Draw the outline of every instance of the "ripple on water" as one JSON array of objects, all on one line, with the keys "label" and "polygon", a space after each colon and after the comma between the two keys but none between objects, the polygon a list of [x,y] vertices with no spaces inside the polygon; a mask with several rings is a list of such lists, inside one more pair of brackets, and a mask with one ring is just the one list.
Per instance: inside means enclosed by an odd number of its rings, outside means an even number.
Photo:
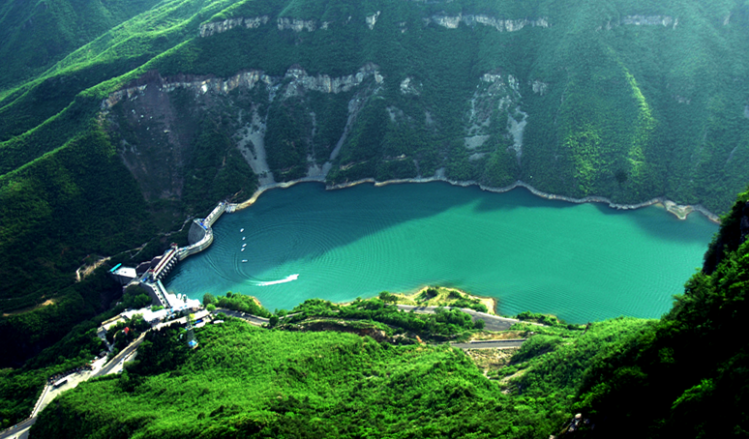
[{"label": "ripple on water", "polygon": [[[471,188],[459,188],[439,184],[397,185],[378,188],[363,186],[328,193],[316,185],[301,185],[265,193],[256,204],[239,213],[224,215],[214,227],[215,242],[208,250],[181,263],[169,280],[168,287],[198,299],[204,293],[222,294],[230,290],[255,295],[270,309],[290,308],[308,298],[319,297],[339,302],[375,295],[381,291],[408,291],[429,283],[453,286],[498,299],[500,312],[511,315],[527,310],[554,314],[569,321],[582,323],[622,315],[657,318],[671,306],[671,296],[681,292],[684,283],[701,261],[702,254],[717,227],[696,215],[681,223],[665,213],[649,208],[624,214],[592,206],[550,202],[517,190],[506,194],[485,193]],[[297,273],[299,277],[290,282],[257,285],[282,280]]]}]

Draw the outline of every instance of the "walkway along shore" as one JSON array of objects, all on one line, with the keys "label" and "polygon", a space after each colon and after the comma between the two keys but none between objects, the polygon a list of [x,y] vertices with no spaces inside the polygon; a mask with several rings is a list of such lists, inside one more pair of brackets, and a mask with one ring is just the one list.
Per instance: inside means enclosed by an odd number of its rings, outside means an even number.
[{"label": "walkway along shore", "polygon": [[[603,203],[614,209],[621,210],[632,210],[655,205],[660,205],[681,220],[686,219],[689,214],[697,211],[716,224],[720,224],[720,217],[700,205],[679,205],[674,202],[663,197],[659,197],[637,204],[616,204],[607,198],[598,196],[590,196],[582,198],[577,198],[545,193],[519,180],[508,186],[497,188],[485,186],[475,181],[456,181],[436,176],[427,178],[398,179],[379,182],[372,178],[363,179],[339,185],[326,185],[326,190],[332,190],[348,188],[361,184],[371,183],[378,187],[393,184],[443,182],[456,186],[464,187],[477,186],[484,191],[496,193],[505,193],[520,187],[524,188],[539,197],[551,200],[559,200],[577,204],[588,203]],[[299,183],[314,182],[325,184],[324,176],[313,176],[287,182],[276,183],[258,188],[248,200],[240,203],[228,203],[221,201],[205,219],[194,219],[195,226],[203,232],[200,238],[187,247],[178,248],[179,260],[205,250],[213,241],[213,234],[211,226],[224,213],[233,213],[244,209],[254,204],[264,192],[274,189],[287,188]]]},{"label": "walkway along shore", "polygon": [[[504,193],[522,187],[539,197],[551,200],[559,200],[577,204],[586,203],[605,203],[611,208],[621,210],[631,210],[656,205],[660,205],[681,220],[686,219],[689,214],[695,211],[700,213],[716,224],[720,224],[720,218],[700,205],[678,205],[674,202],[663,197],[659,197],[637,204],[616,204],[607,198],[598,196],[590,196],[582,198],[574,198],[542,192],[531,186],[519,180],[509,186],[497,188],[485,186],[475,181],[458,181],[450,180],[440,176],[426,178],[398,179],[379,182],[372,178],[363,179],[339,185],[326,185],[326,190],[343,189],[366,183],[372,183],[377,187],[393,184],[443,182],[462,187],[478,186],[483,191],[498,193]],[[228,203],[224,201],[219,202],[210,214],[205,219],[195,219],[191,227],[189,240],[191,244],[186,247],[174,248],[179,262],[189,256],[201,252],[210,246],[214,239],[212,225],[225,213],[233,213],[244,209],[254,204],[264,192],[272,189],[287,188],[299,183],[314,182],[325,184],[324,176],[320,175],[287,182],[276,183],[258,188],[248,200],[240,203]],[[165,290],[159,283],[160,272],[155,274],[149,283],[144,277],[143,282],[149,285],[153,284]],[[164,306],[173,305],[165,298],[158,298]]]},{"label": "walkway along shore", "polygon": [[[658,197],[636,204],[618,204],[605,197],[597,196],[590,196],[582,198],[575,198],[543,192],[524,182],[519,180],[508,186],[496,188],[486,186],[475,181],[457,181],[435,176],[426,178],[396,179],[379,182],[372,178],[368,178],[337,185],[326,185],[326,190],[332,190],[348,188],[361,184],[370,183],[377,187],[393,184],[443,182],[456,186],[464,187],[477,186],[484,191],[496,193],[505,193],[520,187],[524,188],[539,197],[551,200],[559,200],[577,204],[588,203],[603,203],[611,208],[619,210],[632,210],[657,205],[662,205],[668,211],[681,220],[686,219],[691,212],[698,212],[716,224],[720,224],[720,217],[711,212],[701,205],[679,205],[674,202],[663,197]],[[243,202],[229,205],[226,212],[235,212],[246,208],[254,204],[261,195],[268,190],[280,188],[287,188],[299,183],[312,182],[325,183],[324,177],[318,176],[263,186],[256,190],[252,197]]]}]

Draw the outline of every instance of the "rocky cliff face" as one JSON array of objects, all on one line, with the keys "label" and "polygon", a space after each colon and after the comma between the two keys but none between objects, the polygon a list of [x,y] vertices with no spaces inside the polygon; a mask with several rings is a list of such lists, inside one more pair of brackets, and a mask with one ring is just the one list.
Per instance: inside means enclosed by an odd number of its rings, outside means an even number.
[{"label": "rocky cliff face", "polygon": [[335,93],[346,92],[359,85],[370,76],[374,77],[376,83],[382,83],[384,78],[380,73],[376,65],[369,63],[350,76],[334,77],[324,74],[314,76],[308,75],[305,70],[297,66],[291,66],[283,77],[272,77],[259,70],[249,70],[225,79],[212,77],[204,78],[193,76],[171,79],[163,78],[157,74],[155,78],[150,76],[145,79],[146,83],[138,85],[134,85],[112,93],[101,104],[101,109],[106,111],[123,100],[133,100],[143,95],[148,87],[155,88],[161,93],[168,93],[178,89],[190,90],[197,95],[203,95],[207,93],[225,95],[239,88],[250,90],[260,83],[272,89],[278,89],[283,81],[284,85],[284,96],[289,97],[302,90],[316,91],[324,93]]},{"label": "rocky cliff face", "polygon": [[437,15],[424,19],[424,23],[434,23],[440,26],[450,29],[455,29],[462,23],[468,26],[474,26],[478,24],[491,27],[501,32],[516,32],[528,26],[546,28],[550,27],[548,18],[544,17],[533,19],[501,19],[485,15],[460,14],[455,16]]},{"label": "rocky cliff face", "polygon": [[270,18],[266,15],[258,17],[235,18],[203,24],[199,28],[199,34],[201,38],[211,36],[215,34],[225,32],[239,26],[243,26],[249,29],[257,28],[268,23],[269,19]]},{"label": "rocky cliff face", "polygon": [[[671,54],[656,42],[668,40],[671,47],[694,33],[688,12],[649,14],[626,8],[612,15],[588,8],[538,8],[545,13],[473,11],[450,4],[409,4],[401,9],[382,3],[360,10],[332,10],[327,5],[305,9],[269,7],[238,8],[221,15],[235,17],[202,23],[180,62],[167,65],[174,71],[198,54],[197,71],[224,71],[224,76],[171,75],[167,78],[145,76],[101,102],[102,112],[113,112],[122,105],[130,115],[114,117],[115,125],[154,126],[119,146],[129,168],[145,186],[148,199],[182,197],[183,170],[168,178],[147,176],[163,162],[171,169],[189,168],[190,146],[200,133],[191,127],[204,115],[209,115],[264,186],[305,177],[338,185],[366,179],[384,180],[435,177],[505,188],[520,181],[547,193],[576,198],[603,196],[618,204],[636,204],[662,196],[684,204],[708,203],[707,209],[716,210],[701,181],[715,174],[733,185],[749,154],[738,137],[722,139],[726,132],[711,114],[719,112],[734,133],[743,122],[747,104],[734,93],[721,103],[699,90],[705,76],[683,61],[676,67],[658,67],[639,55],[645,47],[657,47],[658,58],[692,59],[689,53]],[[717,28],[731,27],[731,13],[720,17]],[[159,145],[171,145],[160,153],[169,158],[153,161]],[[158,101],[171,108],[172,117],[160,111]],[[177,114],[193,114],[186,125]],[[648,35],[641,48],[639,35]],[[232,64],[247,67],[233,72]]]},{"label": "rocky cliff face", "polygon": [[[310,75],[298,66],[291,66],[283,76],[274,77],[257,70],[246,71],[228,78],[186,76],[177,78],[164,78],[157,74],[147,75],[136,84],[113,93],[101,103],[102,115],[111,122],[112,131],[119,142],[118,149],[126,165],[140,183],[147,199],[181,199],[186,178],[190,178],[190,167],[197,154],[195,143],[200,136],[199,121],[208,118],[217,122],[223,135],[230,139],[231,147],[239,151],[262,185],[269,185],[284,180],[283,175],[294,168],[294,178],[307,177],[323,181],[338,151],[330,145],[324,150],[311,148],[316,131],[322,129],[315,121],[297,134],[293,141],[304,143],[299,163],[285,163],[286,156],[298,153],[285,142],[267,138],[268,115],[284,117],[288,105],[299,105],[299,110],[315,119],[315,112],[308,101],[310,96],[345,94],[350,97],[347,107],[350,114],[355,114],[362,103],[371,97],[385,81],[377,66],[369,63],[350,75],[335,77],[326,74]],[[354,121],[352,115],[335,135],[338,145],[345,140],[347,128]]]},{"label": "rocky cliff face", "polygon": [[[455,16],[435,15],[423,19],[424,26],[432,23],[450,29],[455,29],[462,23],[467,26],[483,25],[491,27],[501,32],[516,32],[528,27],[537,27],[546,28],[550,27],[549,19],[545,17],[534,19],[503,19],[486,15],[460,14]],[[244,27],[248,29],[256,29],[268,24],[272,20],[266,15],[254,17],[241,17],[206,23],[199,26],[199,37],[206,37],[225,32],[237,27]],[[323,30],[328,30],[332,23],[327,21],[306,20],[284,17],[278,17],[275,22],[278,30],[291,30],[295,32]],[[624,24],[652,24],[653,17],[634,16],[623,19]],[[365,17],[364,23],[369,29],[373,30],[382,11],[377,11]],[[658,17],[656,17],[671,25],[670,17]]]},{"label": "rocky cliff face", "polygon": [[[256,29],[268,24],[271,19],[266,15],[254,17],[244,17],[234,18],[202,24],[199,28],[199,36],[203,38],[222,33],[237,27],[243,27],[249,29]],[[278,30],[290,30],[296,32],[303,32],[301,31],[313,32],[317,30],[328,30],[330,23],[325,21],[319,22],[316,20],[306,20],[284,17],[279,17],[274,21]],[[377,18],[377,14],[368,17],[366,22],[370,29],[373,28]]]},{"label": "rocky cliff face", "polygon": [[[413,165],[412,171],[394,177],[429,177],[446,174],[443,167],[421,172],[420,159],[409,152],[384,151],[361,161],[359,138],[351,140],[352,131],[358,136],[370,121],[362,120],[361,110],[373,111],[378,106],[371,100],[382,93],[388,82],[375,64],[368,63],[352,74],[335,77],[324,74],[311,75],[299,66],[291,66],[283,76],[271,76],[260,70],[245,71],[228,78],[192,77],[164,78],[156,74],[145,77],[138,83],[113,93],[100,103],[102,111],[118,133],[131,133],[119,137],[119,150],[126,164],[141,184],[147,199],[170,198],[180,199],[197,137],[196,122],[207,114],[220,112],[222,131],[241,154],[263,186],[293,179],[305,178],[342,184],[354,177],[335,180],[333,176],[363,166],[377,166],[379,161],[394,166]],[[476,79],[476,90],[471,97],[466,111],[462,142],[470,164],[476,168],[480,180],[490,161],[505,160],[520,165],[523,153],[523,133],[529,116],[521,108],[520,81],[510,74],[486,73]],[[428,108],[418,122],[395,102],[380,99],[390,103],[384,110],[390,123],[373,127],[378,130],[416,130],[421,123],[439,129]],[[316,109],[327,95],[340,95],[346,98],[335,101],[345,108],[345,118],[334,122],[324,120]],[[419,97],[425,85],[411,76],[398,81],[399,94],[404,98]],[[550,85],[536,80],[529,88],[539,94],[545,93]],[[293,137],[284,137],[289,126],[273,125],[278,118],[295,125]],[[507,173],[502,180],[486,179],[491,183],[507,185],[514,181],[514,175]],[[328,133],[328,145],[321,145],[320,132]]]}]

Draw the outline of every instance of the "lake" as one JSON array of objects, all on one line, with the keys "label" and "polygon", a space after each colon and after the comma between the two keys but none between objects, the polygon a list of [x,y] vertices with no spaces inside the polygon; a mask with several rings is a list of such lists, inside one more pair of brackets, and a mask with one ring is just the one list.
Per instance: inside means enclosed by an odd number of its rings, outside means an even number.
[{"label": "lake", "polygon": [[682,222],[658,206],[629,211],[617,211],[600,204],[576,204],[539,198],[520,188],[504,194],[486,192],[474,187],[456,187],[445,183],[401,184],[378,187],[363,185],[327,192],[322,184],[307,183],[265,192],[256,203],[243,211],[223,215],[214,226],[215,241],[209,249],[180,263],[165,282],[168,289],[200,300],[205,292],[220,296],[230,291],[256,296],[268,310],[289,309],[309,298],[322,298],[338,302],[374,296],[382,291],[407,292],[428,284],[460,288],[473,294],[498,298],[498,313],[511,316],[526,310],[552,314],[571,323],[584,323],[623,315],[655,319],[671,308],[673,295],[683,293],[683,285],[702,263],[702,256],[718,226],[697,213]]}]

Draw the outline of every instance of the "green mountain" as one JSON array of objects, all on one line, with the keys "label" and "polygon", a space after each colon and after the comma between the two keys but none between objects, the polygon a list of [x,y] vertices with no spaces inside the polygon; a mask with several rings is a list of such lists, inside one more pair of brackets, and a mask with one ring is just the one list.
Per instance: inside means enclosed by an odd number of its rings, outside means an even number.
[{"label": "green mountain", "polygon": [[[520,362],[511,368],[534,382],[520,393],[486,378],[462,351],[445,346],[395,346],[377,343],[372,338],[334,332],[292,332],[258,329],[237,321],[206,327],[196,333],[202,347],[191,352],[175,330],[156,333],[143,345],[138,364],[119,377],[90,382],[64,394],[54,405],[46,408],[32,431],[32,437],[78,438],[101,437],[199,437],[203,438],[234,437],[363,437],[549,437],[538,433],[554,431],[564,424],[574,385],[583,376],[575,364],[558,365],[566,355],[593,360],[620,343],[622,331],[636,331],[644,322],[636,319],[622,319],[594,325],[586,334],[565,339],[566,345],[533,361]],[[532,356],[554,342],[547,344],[525,354]],[[600,338],[608,338],[612,341],[602,347]],[[546,339],[560,341],[564,338],[549,335]]]},{"label": "green mountain", "polygon": [[[614,431],[631,419],[653,419],[653,431],[667,431],[683,419],[695,421],[692,401],[723,401],[746,360],[729,345],[713,341],[739,329],[729,322],[741,313],[739,298],[725,305],[726,297],[743,297],[740,216],[732,207],[733,195],[743,189],[749,167],[749,26],[749,9],[742,0],[586,1],[388,1],[314,0],[261,1],[191,0],[82,2],[75,0],[44,0],[36,3],[9,1],[0,6],[0,272],[0,367],[26,365],[37,372],[3,372],[0,392],[29,402],[57,356],[70,363],[89,352],[68,352],[66,343],[89,338],[91,322],[75,325],[108,309],[120,290],[99,275],[74,284],[74,270],[103,256],[114,256],[108,263],[139,261],[160,252],[170,241],[183,242],[186,234],[158,235],[179,230],[187,218],[203,214],[220,199],[246,200],[259,186],[305,178],[341,185],[362,179],[438,178],[504,188],[520,180],[546,193],[575,198],[599,196],[624,205],[662,197],[728,215],[721,236],[707,255],[705,274],[695,277],[672,314],[648,329],[631,346],[585,373],[576,403]],[[710,337],[710,360],[670,387],[635,411],[627,383],[650,383],[672,375],[688,364],[686,350],[694,338]]]},{"label": "green mountain", "polygon": [[[512,358],[509,365],[486,377],[460,350],[446,346],[413,345],[399,346],[374,341],[372,328],[360,335],[323,330],[319,332],[292,332],[276,329],[258,329],[236,319],[195,330],[201,346],[195,351],[188,349],[181,327],[149,332],[136,361],[121,375],[92,380],[60,396],[43,412],[31,435],[44,438],[153,437],[187,438],[250,437],[389,437],[542,438],[561,433],[568,437],[637,437],[660,438],[685,437],[745,437],[749,431],[749,371],[747,341],[739,336],[748,311],[746,282],[749,278],[749,190],[740,197],[708,252],[715,264],[692,276],[670,313],[658,321],[621,318],[590,324],[585,328],[516,324],[512,329],[532,336]],[[374,321],[401,326],[415,315],[386,309],[380,299],[357,302],[331,315],[340,328],[344,315],[372,316],[358,324],[375,325]],[[312,300],[296,308],[294,319],[320,315],[331,304]],[[426,325],[443,325],[434,334],[459,328],[462,313],[444,314]]]},{"label": "green mountain", "polygon": [[158,2],[151,0],[117,1],[66,1],[51,0],[39,2],[5,2],[0,7],[0,56],[3,60],[3,67],[0,71],[0,89],[5,91],[24,82],[35,78],[77,49],[89,43],[114,27],[152,8]]},{"label": "green mountain", "polygon": [[[310,177],[337,185],[361,179],[440,178],[503,187],[520,180],[542,191],[569,197],[601,196],[626,205],[662,196],[683,204],[701,204],[715,213],[725,212],[742,185],[749,160],[746,25],[749,12],[742,2],[724,1],[705,6],[697,1],[637,2],[499,2],[195,1],[75,3],[60,1],[31,5],[12,2],[3,7],[3,65],[0,77],[0,271],[11,280],[0,298],[4,312],[30,307],[66,285],[50,278],[67,277],[87,254],[109,255],[140,245],[148,234],[178,228],[188,215],[201,213],[220,198],[247,198],[259,185]],[[121,199],[118,210],[88,211],[102,199]],[[57,230],[54,242],[35,245],[42,230]],[[76,223],[61,229],[61,215]]]}]

